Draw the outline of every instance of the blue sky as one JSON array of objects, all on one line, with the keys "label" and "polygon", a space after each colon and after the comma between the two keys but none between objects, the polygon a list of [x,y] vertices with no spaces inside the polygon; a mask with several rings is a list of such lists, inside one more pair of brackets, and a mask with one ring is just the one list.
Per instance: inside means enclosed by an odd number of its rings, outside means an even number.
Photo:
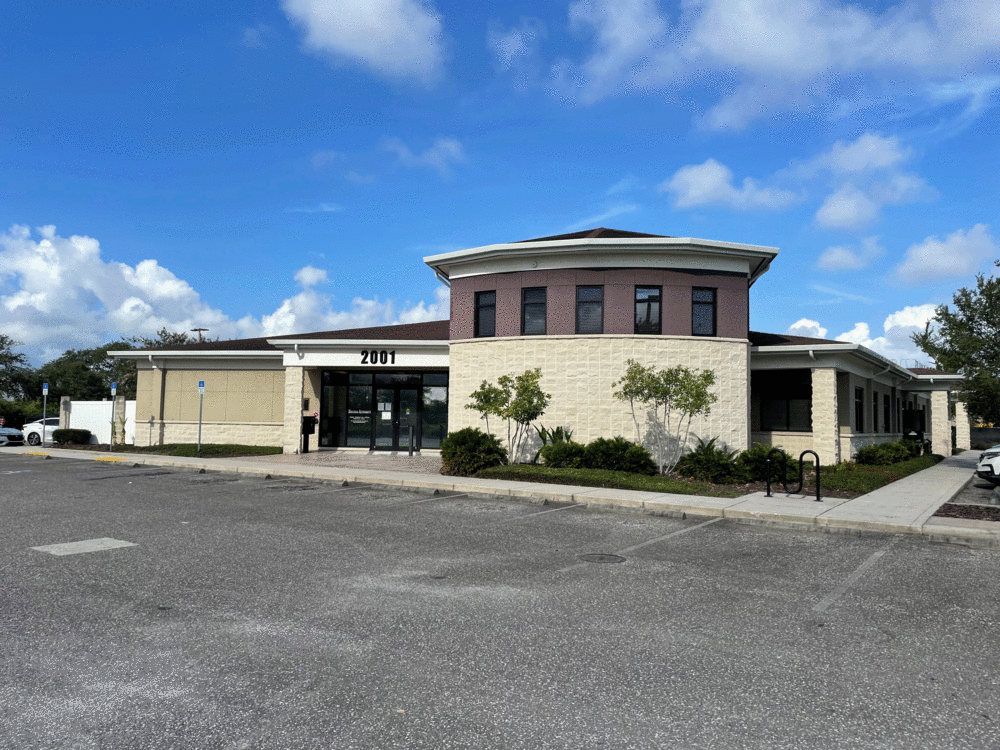
[{"label": "blue sky", "polygon": [[79,2],[5,6],[0,122],[0,331],[22,342],[33,362],[128,335],[205,327],[223,339],[447,318],[447,291],[422,262],[424,255],[599,226],[780,247],[779,257],[752,291],[751,327],[854,341],[903,362],[920,357],[908,339],[953,292],[1000,259],[997,111],[1000,85],[1000,5],[994,0],[834,3],[817,0],[600,0],[552,3],[386,0],[259,0],[242,4]]}]

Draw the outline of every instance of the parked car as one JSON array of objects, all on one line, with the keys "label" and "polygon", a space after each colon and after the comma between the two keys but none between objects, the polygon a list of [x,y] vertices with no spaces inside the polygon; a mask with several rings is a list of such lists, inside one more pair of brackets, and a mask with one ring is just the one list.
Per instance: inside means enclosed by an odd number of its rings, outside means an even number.
[{"label": "parked car", "polygon": [[994,445],[980,455],[976,470],[977,476],[1000,486],[1000,445]]},{"label": "parked car", "polygon": [[30,445],[35,446],[40,445],[43,441],[47,443],[52,442],[52,433],[59,428],[59,417],[48,417],[43,420],[39,420],[28,423],[23,426],[22,431],[25,441]]},{"label": "parked car", "polygon": [[11,445],[23,445],[25,440],[23,433],[18,429],[0,426],[0,446]]}]

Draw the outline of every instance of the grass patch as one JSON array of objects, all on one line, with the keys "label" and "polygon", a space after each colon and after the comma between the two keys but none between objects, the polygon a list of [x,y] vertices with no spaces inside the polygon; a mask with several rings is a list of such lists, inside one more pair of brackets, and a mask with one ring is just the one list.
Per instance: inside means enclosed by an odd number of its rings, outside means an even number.
[{"label": "grass patch", "polygon": [[[738,497],[765,489],[765,483],[718,485],[670,476],[648,476],[630,473],[591,469],[554,468],[538,465],[516,464],[483,470],[475,476],[479,478],[635,490],[652,492],[720,497]],[[919,457],[888,466],[867,466],[847,463],[831,467],[822,467],[821,495],[849,498],[865,494],[934,465],[943,459],[941,455]],[[815,491],[810,467],[808,467],[804,494],[810,494],[810,487]],[[776,481],[772,483],[772,492],[782,492],[781,482]],[[795,482],[788,484],[794,488]]]},{"label": "grass patch", "polygon": [[[196,444],[167,444],[155,446],[144,446],[120,445],[114,446],[113,451],[119,453],[132,453],[151,454],[181,457],[206,457],[211,458],[234,457],[265,455],[273,455],[282,453],[282,447],[220,444],[207,444],[203,443],[199,454]],[[108,451],[108,446],[59,446],[98,451]]]},{"label": "grass patch", "polygon": [[536,465],[517,464],[486,469],[476,474],[478,478],[624,489],[664,493],[715,496],[722,497],[739,497],[748,491],[742,486],[715,485],[664,476],[649,476],[638,474],[595,469],[579,469],[557,468]]}]

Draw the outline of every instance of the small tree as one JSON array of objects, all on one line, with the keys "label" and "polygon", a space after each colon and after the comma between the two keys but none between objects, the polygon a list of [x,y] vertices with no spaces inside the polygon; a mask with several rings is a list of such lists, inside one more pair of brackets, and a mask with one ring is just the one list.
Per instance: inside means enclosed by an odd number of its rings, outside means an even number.
[{"label": "small tree", "polygon": [[541,373],[540,367],[515,376],[509,375],[500,376],[495,386],[483,380],[479,389],[471,394],[471,403],[465,407],[478,411],[489,427],[488,416],[493,415],[507,421],[507,446],[508,454],[513,461],[518,457],[531,433],[530,428],[532,422],[541,417],[549,403],[550,395],[543,392],[539,384]]},{"label": "small tree", "polygon": [[638,440],[640,429],[636,406],[644,406],[647,410],[647,421],[653,423],[650,431],[657,454],[657,463],[664,474],[674,468],[689,437],[691,420],[695,416],[709,414],[718,397],[709,390],[716,380],[712,370],[692,370],[681,365],[658,371],[629,358],[624,376],[613,384],[615,398],[629,403]]}]

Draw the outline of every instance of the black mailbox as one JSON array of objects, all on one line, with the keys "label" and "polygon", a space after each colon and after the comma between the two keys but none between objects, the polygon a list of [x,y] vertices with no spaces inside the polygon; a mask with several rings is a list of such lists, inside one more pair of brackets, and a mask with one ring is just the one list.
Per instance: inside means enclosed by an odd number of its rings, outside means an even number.
[{"label": "black mailbox", "polygon": [[308,435],[315,434],[318,418],[314,416],[304,416],[302,420],[302,435]]}]

